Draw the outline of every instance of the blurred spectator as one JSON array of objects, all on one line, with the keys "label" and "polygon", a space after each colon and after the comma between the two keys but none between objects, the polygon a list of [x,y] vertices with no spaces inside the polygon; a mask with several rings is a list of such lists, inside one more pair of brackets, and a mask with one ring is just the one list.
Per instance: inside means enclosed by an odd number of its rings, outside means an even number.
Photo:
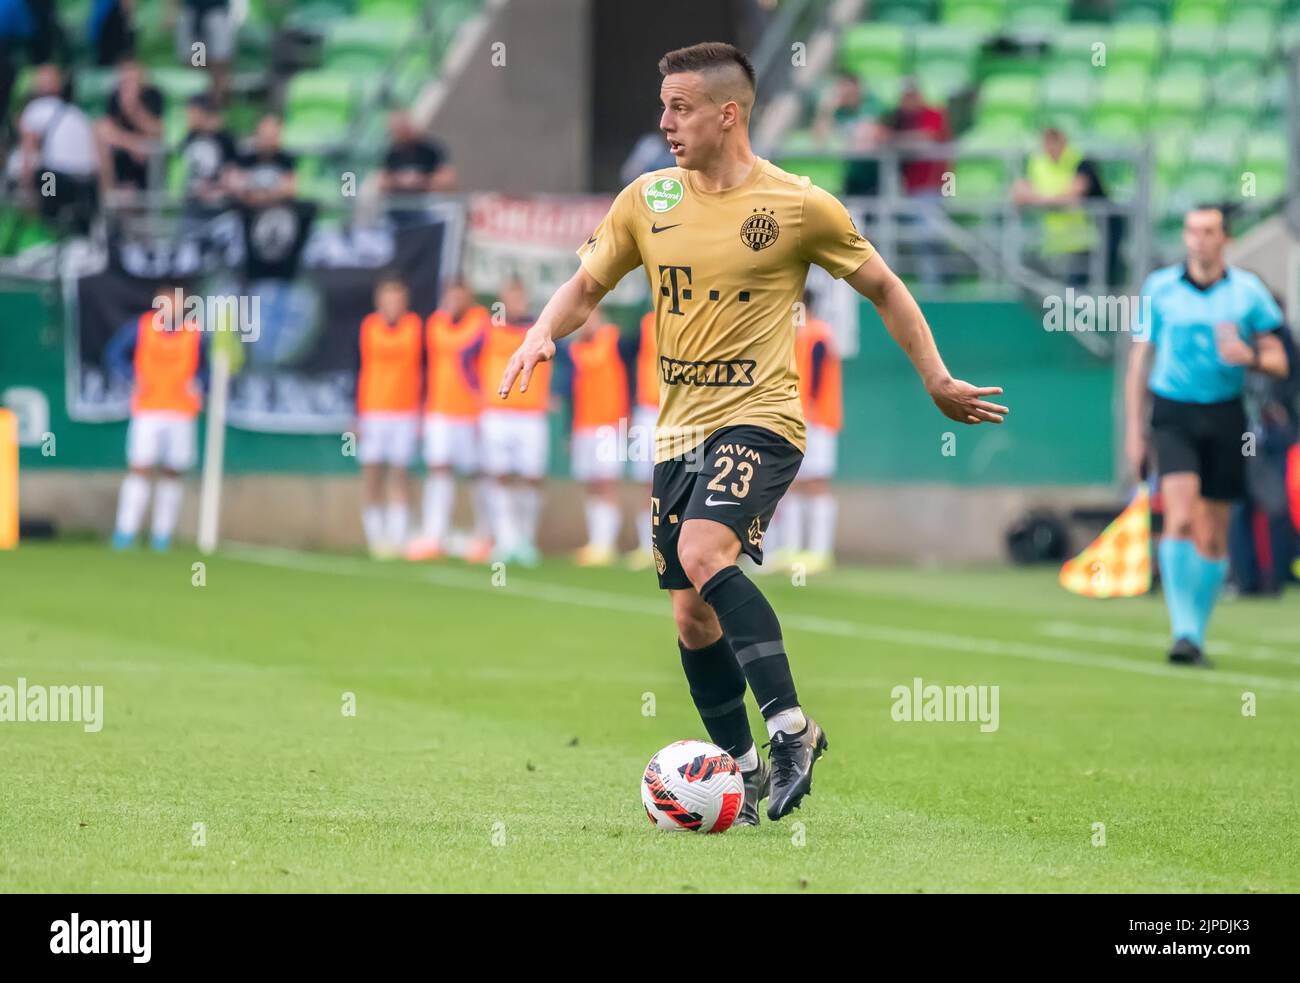
[{"label": "blurred spectator", "polygon": [[107,187],[119,190],[143,191],[149,187],[151,158],[161,149],[162,123],[164,97],[160,89],[147,84],[143,67],[132,59],[120,63],[118,86],[108,99],[105,117],[96,122],[96,131],[107,156],[104,165],[104,182]]},{"label": "blurred spectator", "polygon": [[234,139],[224,127],[220,110],[211,95],[202,94],[191,97],[187,106],[187,131],[180,149],[184,170],[184,194],[187,214],[210,214],[220,210],[228,203],[232,169],[238,156]]},{"label": "blurred spectator", "polygon": [[639,138],[621,168],[620,175],[624,184],[629,184],[642,174],[664,168],[676,166],[676,160],[669,150],[666,138],[662,131],[655,130],[645,134]]},{"label": "blurred spectator", "polygon": [[[941,282],[940,257],[942,242],[938,228],[938,211],[944,185],[944,175],[950,171],[950,163],[943,159],[927,159],[908,155],[900,167],[904,194],[917,202],[918,217],[908,223],[921,225],[916,239],[917,271],[923,284],[933,287]],[[904,82],[898,107],[882,119],[891,148],[904,152],[912,152],[948,142],[951,138],[946,110],[926,103],[915,81],[909,79]]]},{"label": "blurred spectator", "polygon": [[63,78],[58,66],[47,64],[39,67],[34,80],[35,94],[24,110],[19,121],[20,147],[16,157],[16,175],[20,188],[34,196],[41,213],[59,224],[82,234],[87,233],[97,205],[99,157],[92,125],[85,112],[65,99]]},{"label": "blurred spectator", "polygon": [[1094,222],[1085,209],[1077,207],[1087,196],[1105,196],[1095,166],[1084,158],[1081,152],[1069,144],[1064,133],[1056,127],[1048,127],[1043,131],[1041,151],[1032,154],[1028,160],[1026,177],[1015,182],[1010,193],[1017,206],[1043,208],[1041,254],[1050,273],[1069,285],[1079,287],[1087,284],[1090,253],[1098,241]]},{"label": "blurred spectator", "polygon": [[394,110],[389,117],[390,146],[386,154],[380,179],[382,191],[389,194],[419,194],[454,190],[456,182],[455,169],[449,164],[446,149],[435,140],[420,133],[406,110]]},{"label": "blurred spectator", "polygon": [[296,158],[284,150],[281,144],[282,120],[274,114],[267,114],[259,121],[251,150],[236,157],[231,179],[235,194],[242,203],[251,207],[260,207],[290,201],[297,195]]},{"label": "blurred spectator", "polygon": [[[813,121],[812,130],[819,144],[830,144],[836,149],[852,152],[864,152],[877,149],[888,134],[880,122],[883,109],[874,95],[864,90],[861,79],[853,72],[842,70],[836,74],[833,84],[824,92]],[[879,191],[879,163],[874,160],[857,160],[849,163],[846,175],[845,194],[875,196]]]},{"label": "blurred spectator", "polygon": [[1247,376],[1246,399],[1250,431],[1255,437],[1254,454],[1247,456],[1247,497],[1233,504],[1229,532],[1229,552],[1233,581],[1242,595],[1279,595],[1291,576],[1291,565],[1296,553],[1296,530],[1291,517],[1287,486],[1287,469],[1291,449],[1300,439],[1300,358],[1293,334],[1284,327],[1280,333],[1290,361],[1290,374],[1285,380],[1255,372]]},{"label": "blurred spectator", "polygon": [[96,65],[111,66],[135,55],[135,31],[133,21],[135,0],[94,0],[87,32],[89,42],[94,50]]},{"label": "blurred spectator", "polygon": [[211,71],[213,93],[219,104],[224,104],[229,89],[230,63],[233,55],[237,30],[237,25],[231,13],[229,0],[180,0],[181,9],[176,21],[176,40],[179,58],[184,65],[195,68],[207,68]]}]

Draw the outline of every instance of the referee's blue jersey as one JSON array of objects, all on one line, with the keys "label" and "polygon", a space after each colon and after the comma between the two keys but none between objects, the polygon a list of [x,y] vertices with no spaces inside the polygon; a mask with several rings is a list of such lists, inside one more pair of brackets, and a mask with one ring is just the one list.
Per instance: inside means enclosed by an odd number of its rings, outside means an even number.
[{"label": "referee's blue jersey", "polygon": [[1158,396],[1181,402],[1205,404],[1222,402],[1239,398],[1245,385],[1246,367],[1226,364],[1219,357],[1216,342],[1216,324],[1233,321],[1241,338],[1249,343],[1255,335],[1276,330],[1283,326],[1282,312],[1257,275],[1229,265],[1221,278],[1203,289],[1192,282],[1184,263],[1157,270],[1148,276],[1141,289],[1141,303],[1135,334],[1137,340],[1155,343],[1156,354],[1148,388]]}]

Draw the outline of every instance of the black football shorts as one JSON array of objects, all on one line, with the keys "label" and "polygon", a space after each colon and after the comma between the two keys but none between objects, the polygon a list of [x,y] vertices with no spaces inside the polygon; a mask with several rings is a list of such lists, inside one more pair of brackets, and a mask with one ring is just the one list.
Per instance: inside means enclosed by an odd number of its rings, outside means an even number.
[{"label": "black football shorts", "polygon": [[1248,428],[1243,405],[1240,399],[1207,404],[1199,404],[1172,400],[1153,394],[1151,427],[1153,448],[1159,476],[1190,472],[1199,474],[1202,498],[1223,501],[1235,500],[1246,495],[1246,461],[1243,449],[1243,437]]},{"label": "black football shorts", "polygon": [[778,503],[794,479],[804,456],[791,442],[760,426],[740,425],[719,429],[694,450],[654,466],[652,490],[652,529],[654,557],[660,589],[684,589],[692,587],[679,561],[677,547],[682,523],[688,519],[707,519],[722,523],[737,533],[743,551],[761,565],[763,537]]}]

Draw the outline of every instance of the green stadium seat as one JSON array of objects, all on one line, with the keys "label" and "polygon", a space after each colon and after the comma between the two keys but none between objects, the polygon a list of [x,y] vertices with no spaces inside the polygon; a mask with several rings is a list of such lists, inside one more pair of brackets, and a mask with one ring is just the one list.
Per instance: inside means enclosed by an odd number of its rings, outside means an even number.
[{"label": "green stadium seat", "polygon": [[1255,180],[1256,197],[1267,201],[1282,196],[1286,187],[1287,148],[1284,135],[1277,133],[1258,133],[1248,139],[1245,146],[1242,165],[1243,172],[1253,175]]},{"label": "green stadium seat", "polygon": [[1096,94],[1094,84],[1097,72],[1087,68],[1076,67],[1069,70],[1050,71],[1045,75],[1042,86],[1042,109],[1045,115],[1063,111],[1086,113],[1093,105]]},{"label": "green stadium seat", "polygon": [[954,172],[956,192],[962,201],[984,201],[1005,199],[1009,191],[1010,182],[1005,163],[1000,160],[972,158],[963,158],[956,163]]},{"label": "green stadium seat", "polygon": [[944,24],[975,30],[994,31],[999,29],[1004,25],[1007,13],[1005,0],[944,0],[941,10],[941,19]]},{"label": "green stadium seat", "polygon": [[[1097,53],[1104,50],[1106,55],[1106,65],[1110,65],[1110,48],[1112,41],[1112,31],[1109,25],[1097,23],[1065,25],[1053,32],[1051,40],[1052,59],[1051,70],[1057,70],[1069,66],[1094,67],[1094,58]],[[1097,48],[1100,43],[1105,48]]]},{"label": "green stadium seat", "polygon": [[914,29],[913,35],[914,59],[918,72],[935,63],[957,63],[974,71],[983,39],[979,34],[963,28],[953,28],[946,25],[928,25]]},{"label": "green stadium seat", "polygon": [[323,59],[325,68],[338,72],[346,72],[358,75],[384,74],[391,65],[399,49],[417,31],[418,25],[409,19],[399,22],[369,20],[358,18],[347,18],[333,21],[327,28]]},{"label": "green stadium seat", "polygon": [[842,195],[848,166],[843,160],[790,156],[777,161],[777,166],[790,173],[809,177],[814,184],[835,195]]},{"label": "green stadium seat", "polygon": [[1138,67],[1150,73],[1154,71],[1161,57],[1164,33],[1160,27],[1147,23],[1118,24],[1114,29],[1107,54],[1107,67],[1114,68]]},{"label": "green stadium seat", "polygon": [[357,0],[356,13],[365,18],[375,20],[399,21],[406,20],[417,21],[422,17],[425,5],[423,0]]},{"label": "green stadium seat", "polygon": [[1233,68],[1216,75],[1212,83],[1215,105],[1220,108],[1235,110],[1242,113],[1255,114],[1264,105],[1264,88],[1258,74],[1242,73],[1239,68]]},{"label": "green stadium seat", "polygon": [[1220,33],[1215,29],[1198,26],[1170,28],[1168,35],[1168,47],[1165,65],[1167,71],[1185,70],[1207,72],[1215,62],[1220,52]]},{"label": "green stadium seat", "polygon": [[1007,13],[1006,26],[1010,28],[1056,28],[1068,19],[1068,3],[1061,0],[1022,0],[1022,2],[1012,5]]},{"label": "green stadium seat", "polygon": [[1154,24],[1163,26],[1168,18],[1168,0],[1125,0],[1125,2],[1117,4],[1114,13],[1114,18],[1117,24]]},{"label": "green stadium seat", "polygon": [[294,23],[307,29],[319,31],[326,25],[335,20],[351,16],[355,11],[355,3],[351,0],[302,0],[294,4],[291,17]]},{"label": "green stadium seat", "polygon": [[212,85],[209,74],[203,70],[169,66],[150,69],[148,73],[148,80],[163,93],[169,106],[173,103],[184,103],[194,96],[208,91]]},{"label": "green stadium seat", "polygon": [[1175,0],[1170,13],[1170,22],[1174,25],[1216,26],[1224,20],[1225,6],[1224,0]]},{"label": "green stadium seat", "polygon": [[285,99],[285,122],[283,139],[286,146],[295,150],[311,149],[330,145],[339,141],[346,135],[353,107],[359,96],[357,81],[348,75],[326,70],[296,73],[290,80]]},{"label": "green stadium seat", "polygon": [[922,66],[918,66],[915,73],[920,89],[928,102],[946,104],[957,94],[970,86],[973,81],[973,72],[970,66],[957,62],[946,62],[934,61]]},{"label": "green stadium seat", "polygon": [[900,75],[908,68],[908,35],[903,28],[893,24],[859,23],[849,28],[842,38],[840,50],[840,63],[842,67],[866,79],[881,75]]},{"label": "green stadium seat", "polygon": [[882,22],[906,26],[927,24],[935,18],[935,4],[929,0],[882,0],[872,5],[872,9],[875,19]]},{"label": "green stadium seat", "polygon": [[980,88],[979,97],[979,104],[982,111],[1000,111],[1005,110],[1032,116],[1036,113],[1040,99],[1040,88],[1036,79],[1020,75],[998,75],[986,79]]},{"label": "green stadium seat", "polygon": [[1277,35],[1275,30],[1265,27],[1242,26],[1234,24],[1224,31],[1221,40],[1221,55],[1218,63],[1221,70],[1230,67],[1239,66],[1246,71],[1258,74],[1277,51]]},{"label": "green stadium seat", "polygon": [[1204,75],[1180,71],[1172,71],[1161,76],[1155,83],[1152,106],[1153,121],[1161,125],[1168,125],[1170,120],[1184,120],[1194,123],[1202,120],[1209,98],[1209,85]]},{"label": "green stadium seat", "polygon": [[78,105],[93,115],[101,114],[104,110],[109,96],[117,86],[117,74],[115,69],[94,67],[81,69],[76,72],[73,85],[74,99]]},{"label": "green stadium seat", "polygon": [[1211,132],[1202,132],[1191,138],[1187,150],[1187,160],[1189,165],[1213,165],[1221,169],[1235,166],[1241,155],[1241,143],[1237,140],[1223,140],[1220,134]]}]

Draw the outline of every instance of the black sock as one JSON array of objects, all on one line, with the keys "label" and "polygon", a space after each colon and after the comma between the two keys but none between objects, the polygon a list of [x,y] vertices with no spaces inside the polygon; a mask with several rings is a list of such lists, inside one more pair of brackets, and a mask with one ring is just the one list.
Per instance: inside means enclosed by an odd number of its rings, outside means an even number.
[{"label": "black sock", "polygon": [[755,585],[737,566],[732,565],[718,572],[703,585],[699,594],[715,611],[727,640],[765,718],[799,705],[777,617],[771,605]]},{"label": "black sock", "polygon": [[738,759],[754,746],[744,703],[746,681],[724,635],[712,644],[697,650],[690,650],[679,640],[682,663],[693,699],[712,742]]}]

